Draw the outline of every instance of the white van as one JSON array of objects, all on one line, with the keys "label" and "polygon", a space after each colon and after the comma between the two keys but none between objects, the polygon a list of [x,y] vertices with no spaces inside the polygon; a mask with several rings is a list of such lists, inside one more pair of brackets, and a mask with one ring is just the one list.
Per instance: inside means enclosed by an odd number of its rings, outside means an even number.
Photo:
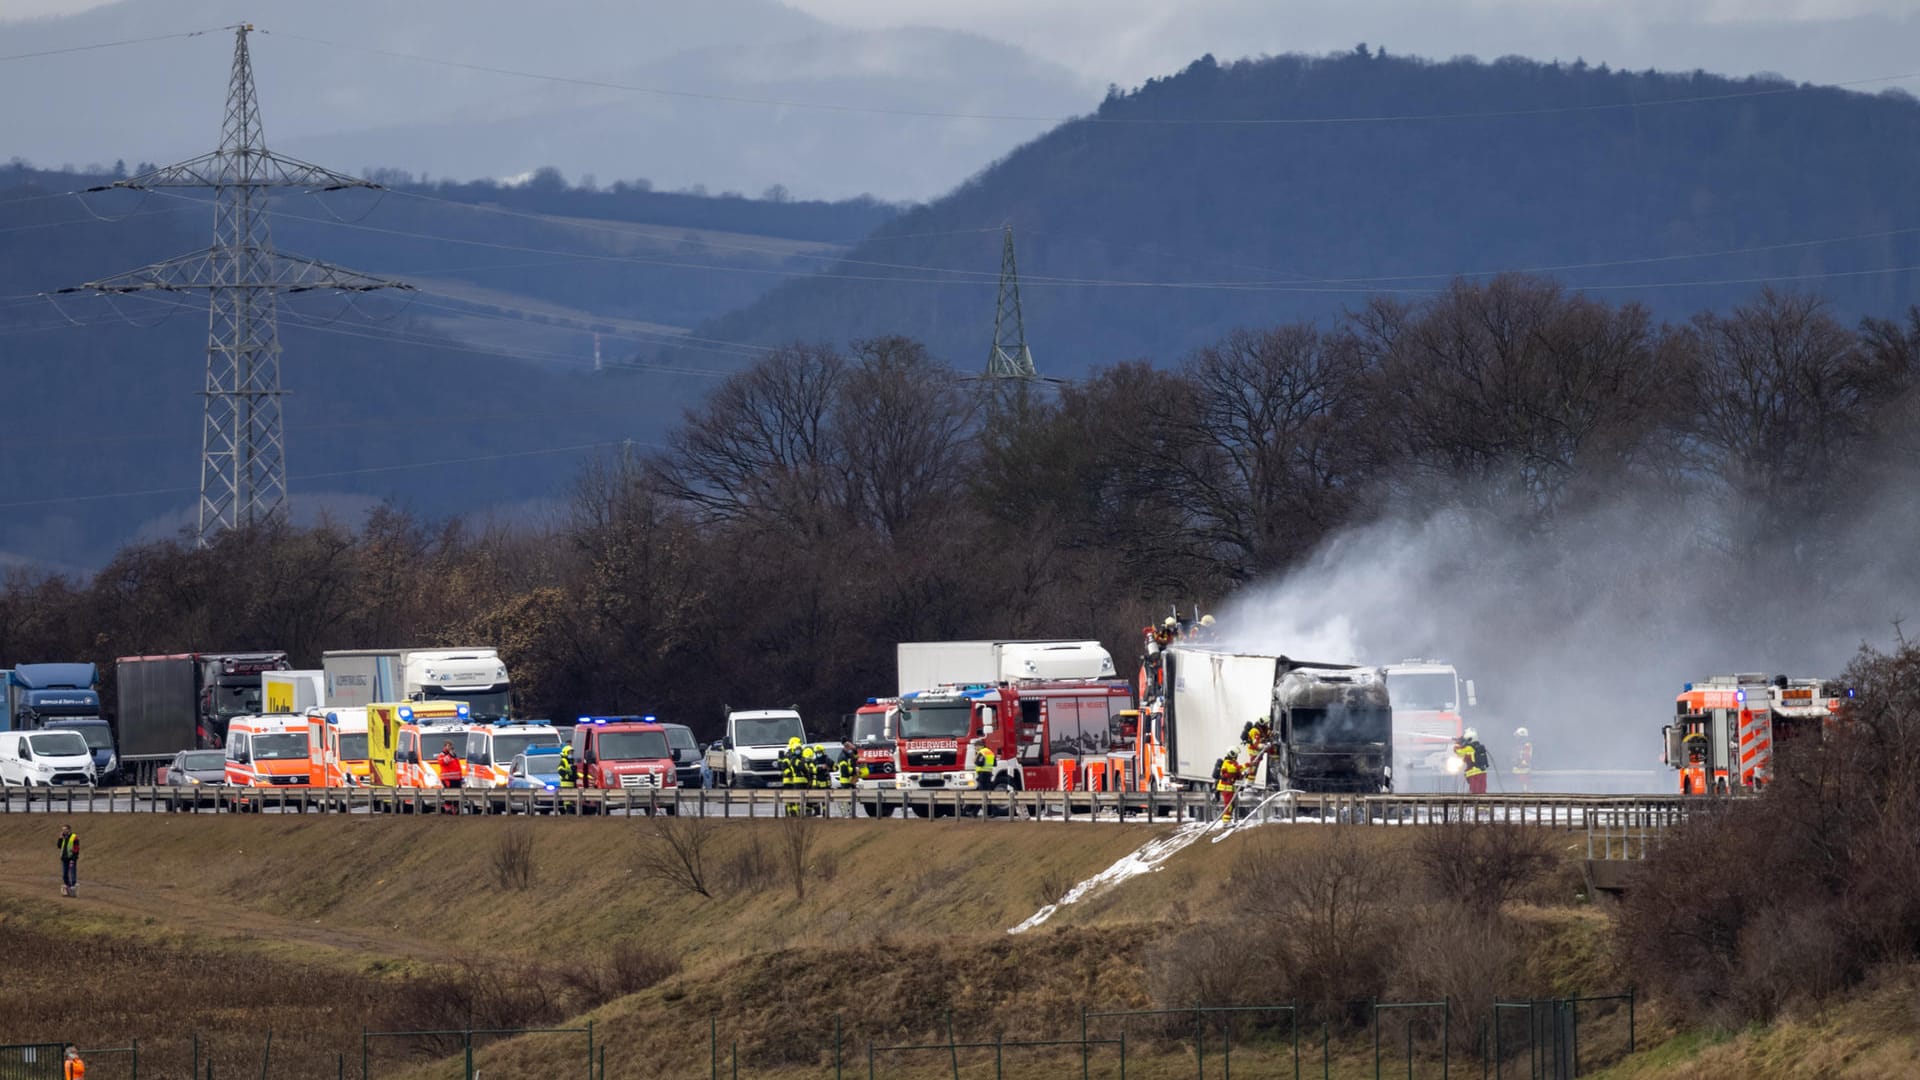
[{"label": "white van", "polygon": [[95,769],[92,752],[79,732],[68,730],[42,730],[0,733],[0,782],[12,786],[94,785]]}]

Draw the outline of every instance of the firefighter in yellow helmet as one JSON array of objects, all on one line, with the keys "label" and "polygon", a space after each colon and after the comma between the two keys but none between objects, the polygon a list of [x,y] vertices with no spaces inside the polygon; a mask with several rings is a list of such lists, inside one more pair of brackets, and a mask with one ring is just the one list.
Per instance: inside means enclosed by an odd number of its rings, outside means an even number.
[{"label": "firefighter in yellow helmet", "polygon": [[[785,750],[779,758],[782,791],[792,792],[809,787],[811,776],[803,770],[802,741],[799,737],[791,737]],[[798,801],[789,801],[784,804],[785,813],[789,816],[797,816],[801,810]]]},{"label": "firefighter in yellow helmet", "polygon": [[1230,820],[1232,805],[1238,785],[1244,775],[1244,769],[1240,762],[1238,748],[1232,748],[1216,763],[1214,774],[1216,785],[1216,792],[1222,803],[1221,821]]}]

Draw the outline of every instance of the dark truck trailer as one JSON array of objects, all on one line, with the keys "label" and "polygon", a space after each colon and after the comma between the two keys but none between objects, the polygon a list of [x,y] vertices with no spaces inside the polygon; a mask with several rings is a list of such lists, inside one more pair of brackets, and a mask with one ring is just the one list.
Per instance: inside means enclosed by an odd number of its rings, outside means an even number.
[{"label": "dark truck trailer", "polygon": [[120,658],[117,662],[117,713],[121,753],[124,758],[169,757],[182,749],[223,747],[228,721],[236,716],[259,714],[262,704],[261,673],[291,669],[285,651],[239,653],[185,654]]}]

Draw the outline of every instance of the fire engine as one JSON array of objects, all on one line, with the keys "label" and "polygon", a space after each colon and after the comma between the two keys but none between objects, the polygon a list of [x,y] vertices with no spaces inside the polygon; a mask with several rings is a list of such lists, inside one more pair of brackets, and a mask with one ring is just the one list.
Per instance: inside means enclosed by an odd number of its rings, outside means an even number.
[{"label": "fire engine", "polygon": [[847,737],[855,749],[855,788],[864,791],[893,789],[898,768],[895,737],[899,702],[898,698],[871,698],[852,715]]},{"label": "fire engine", "polygon": [[1688,683],[1677,697],[1675,721],[1663,728],[1666,764],[1679,771],[1681,794],[1729,793],[1734,787],[1756,791],[1772,780],[1776,745],[1805,735],[1819,735],[1854,691],[1827,681],[1745,673]]},{"label": "fire engine", "polygon": [[1393,773],[1396,791],[1450,790],[1454,785],[1450,771],[1458,768],[1459,757],[1453,752],[1454,743],[1464,734],[1463,706],[1477,705],[1474,681],[1461,679],[1452,664],[1436,660],[1410,659],[1385,667],[1387,689],[1392,702],[1393,732]]},{"label": "fire engine", "polygon": [[1132,690],[1127,682],[1078,679],[941,686],[901,695],[897,717],[898,771],[896,786],[903,789],[977,789],[973,758],[981,745],[992,751],[997,761],[990,782],[993,787],[1020,790],[1060,790],[1088,786],[1111,788],[1113,775],[1130,771],[1114,764],[1131,756],[1131,747],[1115,738],[1127,712],[1132,711]]}]

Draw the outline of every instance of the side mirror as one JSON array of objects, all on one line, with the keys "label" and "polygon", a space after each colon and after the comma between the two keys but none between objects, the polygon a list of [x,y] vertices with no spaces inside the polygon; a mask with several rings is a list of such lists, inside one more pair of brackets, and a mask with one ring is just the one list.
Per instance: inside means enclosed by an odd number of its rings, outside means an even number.
[{"label": "side mirror", "polygon": [[995,727],[997,710],[991,706],[983,706],[981,710],[983,734],[993,734]]},{"label": "side mirror", "polygon": [[1477,699],[1474,681],[1470,679],[1465,683],[1467,703],[1470,706],[1477,706]]},{"label": "side mirror", "polygon": [[727,736],[722,739],[721,746],[723,750],[730,750],[734,749],[734,741],[732,736]]}]

